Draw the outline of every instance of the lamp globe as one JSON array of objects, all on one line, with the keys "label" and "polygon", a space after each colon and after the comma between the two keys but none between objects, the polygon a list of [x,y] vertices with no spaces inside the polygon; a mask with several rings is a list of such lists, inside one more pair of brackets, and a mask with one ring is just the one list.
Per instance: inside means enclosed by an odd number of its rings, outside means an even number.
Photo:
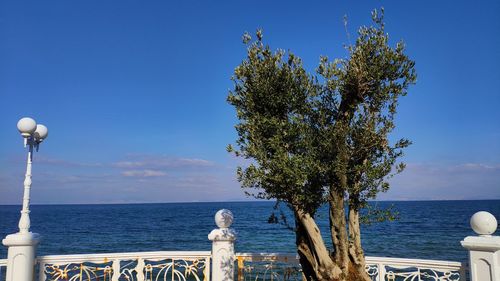
[{"label": "lamp globe", "polygon": [[27,117],[23,117],[25,118],[20,119],[17,124],[17,127],[22,136],[26,138],[27,137],[34,133],[37,128],[37,125],[35,120],[31,118]]},{"label": "lamp globe", "polygon": [[36,141],[40,142],[44,140],[48,135],[48,129],[45,125],[39,124],[37,126],[36,124],[36,129],[34,133],[34,138],[35,136]]}]

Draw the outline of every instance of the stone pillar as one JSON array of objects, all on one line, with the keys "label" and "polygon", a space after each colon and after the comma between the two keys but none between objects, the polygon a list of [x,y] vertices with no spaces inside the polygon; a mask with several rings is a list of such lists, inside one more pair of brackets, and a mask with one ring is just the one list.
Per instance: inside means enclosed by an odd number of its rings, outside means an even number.
[{"label": "stone pillar", "polygon": [[236,239],[236,233],[233,229],[229,228],[233,221],[233,216],[232,212],[226,209],[222,209],[217,212],[215,216],[216,225],[220,228],[212,230],[208,236],[208,239],[212,241],[212,281],[234,281],[234,266],[235,262],[234,243]]},{"label": "stone pillar", "polygon": [[6,281],[34,281],[35,254],[37,246],[40,240],[40,236],[36,233],[26,232],[24,233],[21,232],[8,235],[2,242],[8,249]]},{"label": "stone pillar", "polygon": [[497,221],[493,215],[487,212],[482,211],[474,214],[471,218],[470,223],[472,228],[479,236],[467,236],[461,243],[462,246],[469,250],[469,261],[470,281],[500,281],[500,236],[491,236],[495,233],[498,224]]}]

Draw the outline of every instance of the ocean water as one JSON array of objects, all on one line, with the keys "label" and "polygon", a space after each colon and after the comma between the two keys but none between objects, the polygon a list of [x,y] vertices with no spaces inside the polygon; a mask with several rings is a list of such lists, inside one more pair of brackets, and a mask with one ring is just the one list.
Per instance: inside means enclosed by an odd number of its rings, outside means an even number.
[{"label": "ocean water", "polygon": [[[211,245],[206,235],[215,227],[213,217],[216,211],[222,208],[231,209],[235,218],[233,227],[238,233],[236,244],[236,252],[295,252],[294,233],[281,224],[270,224],[266,221],[273,210],[273,202],[222,202],[218,203],[183,203],[108,205],[34,205],[31,209],[31,230],[42,235],[44,239],[38,249],[38,255],[119,252],[185,250],[210,250]],[[382,207],[393,205],[399,211],[399,221],[379,223],[362,227],[362,243],[367,255],[375,256],[447,260],[465,262],[467,258],[467,251],[460,246],[460,242],[465,236],[474,235],[469,225],[470,216],[477,211],[484,210],[490,212],[500,219],[500,200],[487,200],[483,201],[427,201],[381,202],[375,203]],[[0,206],[0,237],[16,232],[20,206]],[[327,242],[329,241],[326,207],[319,212],[318,222]],[[6,258],[6,248],[0,245],[0,258]]]}]

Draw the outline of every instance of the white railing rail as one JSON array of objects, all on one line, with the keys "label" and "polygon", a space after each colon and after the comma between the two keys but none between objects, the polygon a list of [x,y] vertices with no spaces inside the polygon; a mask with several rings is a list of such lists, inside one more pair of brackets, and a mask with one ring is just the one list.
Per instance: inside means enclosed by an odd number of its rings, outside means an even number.
[{"label": "white railing rail", "polygon": [[61,255],[41,256],[36,259],[39,269],[39,281],[66,280],[79,280],[83,281],[106,280],[112,281],[125,280],[143,281],[148,280],[164,280],[181,281],[192,280],[201,281],[210,279],[210,268],[211,252],[207,251],[161,251],[157,252],[140,252],[93,254]]},{"label": "white railing rail", "polygon": [[210,257],[211,253],[210,251],[156,251],[152,252],[136,252],[114,253],[86,254],[62,255],[50,255],[37,257],[37,261],[40,262],[56,264],[67,263],[94,262],[103,262],[116,259],[124,260],[141,258],[146,259],[155,259],[168,257],[169,258],[187,258]]},{"label": "white railing rail", "polygon": [[237,256],[238,262],[240,260],[252,262],[269,261],[276,261],[289,263],[293,264],[294,263],[298,264],[299,262],[298,255],[294,254],[286,253],[236,253],[236,258]]},{"label": "white railing rail", "polygon": [[[455,262],[435,260],[412,259],[381,257],[366,257],[366,268],[367,272],[373,280],[379,281],[384,280],[423,280],[446,281],[458,281],[466,280],[465,275],[465,267],[459,262]],[[238,262],[238,281],[253,280],[265,280],[267,279],[292,280],[300,278],[300,263],[297,255],[280,253],[237,253],[236,258]],[[252,263],[261,263],[253,267]]]}]

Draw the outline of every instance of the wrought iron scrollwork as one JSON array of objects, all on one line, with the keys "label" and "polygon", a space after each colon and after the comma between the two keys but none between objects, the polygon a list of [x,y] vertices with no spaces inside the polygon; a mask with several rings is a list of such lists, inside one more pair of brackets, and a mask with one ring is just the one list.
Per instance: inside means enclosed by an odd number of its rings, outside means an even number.
[{"label": "wrought iron scrollwork", "polygon": [[90,263],[87,262],[78,264],[74,263],[59,265],[61,264],[45,264],[43,270],[45,278],[41,280],[52,281],[149,281],[161,280],[178,281],[209,281],[208,271],[209,265],[208,258],[146,260],[139,258],[135,260],[117,260],[100,264]]}]

